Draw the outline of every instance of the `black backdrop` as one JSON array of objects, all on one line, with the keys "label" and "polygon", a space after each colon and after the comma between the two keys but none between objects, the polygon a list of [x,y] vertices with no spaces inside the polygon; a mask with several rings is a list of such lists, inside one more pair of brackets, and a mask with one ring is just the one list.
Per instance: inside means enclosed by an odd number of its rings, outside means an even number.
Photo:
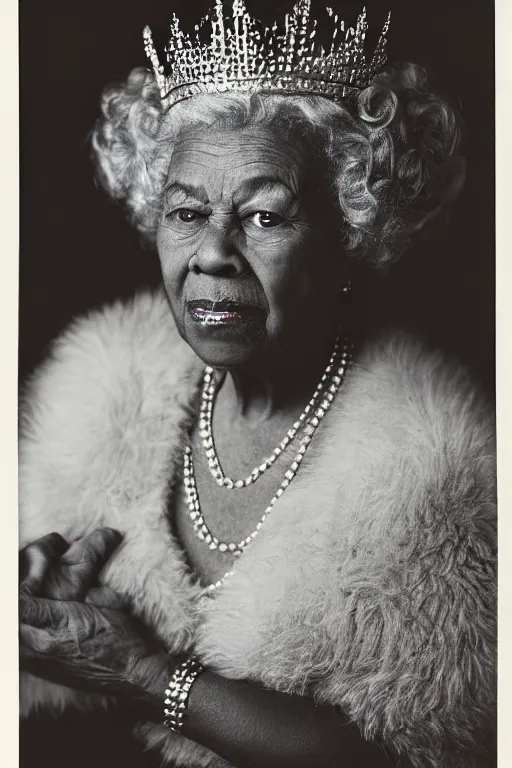
[{"label": "black backdrop", "polygon": [[[20,365],[22,379],[43,355],[47,344],[75,314],[147,284],[154,284],[160,279],[156,254],[141,248],[137,235],[126,225],[122,211],[107,201],[93,184],[87,137],[98,112],[99,95],[107,82],[124,78],[133,66],[146,64],[141,38],[142,26],[149,22],[162,45],[170,14],[176,10],[185,22],[194,22],[207,7],[204,0],[186,3],[182,0],[90,0],[78,4],[63,0],[22,0],[20,10],[21,150]],[[468,163],[468,177],[465,190],[451,210],[449,225],[413,250],[388,276],[380,301],[410,323],[418,323],[433,339],[469,363],[492,389],[494,369],[494,103],[493,3],[488,0],[375,0],[367,4],[371,31],[376,35],[389,7],[393,12],[389,49],[390,59],[411,60],[428,66],[434,85],[460,108],[466,125],[464,148]],[[278,18],[293,5],[291,0],[249,0],[249,10],[267,20]],[[330,0],[343,17],[354,21],[363,1]]]},{"label": "black backdrop", "polygon": [[[157,43],[162,43],[170,14],[176,10],[184,21],[195,21],[206,9],[206,2],[175,0],[83,0],[80,4],[62,0],[22,0],[20,7],[21,162],[20,345],[20,375],[22,381],[43,356],[49,341],[77,314],[119,296],[126,296],[144,284],[154,285],[160,280],[157,255],[141,248],[136,234],[125,223],[123,212],[109,202],[93,184],[87,137],[96,116],[101,89],[109,82],[125,78],[132,66],[145,65],[141,33],[146,22],[153,26]],[[432,74],[434,85],[460,108],[466,125],[464,148],[468,163],[468,177],[465,190],[451,210],[449,225],[415,248],[389,275],[380,293],[380,309],[421,328],[425,334],[469,364],[492,393],[494,377],[494,11],[491,0],[390,0],[386,2],[366,2],[371,29],[382,25],[388,6],[393,12],[389,57],[424,64]],[[50,726],[45,719],[22,730],[22,766],[68,766],[71,758],[74,765],[140,765],[138,751],[120,735],[119,723],[89,722],[84,735],[68,720]],[[265,19],[278,18],[293,5],[291,0],[248,0],[249,10]],[[354,20],[363,2],[330,0],[347,20]]]}]

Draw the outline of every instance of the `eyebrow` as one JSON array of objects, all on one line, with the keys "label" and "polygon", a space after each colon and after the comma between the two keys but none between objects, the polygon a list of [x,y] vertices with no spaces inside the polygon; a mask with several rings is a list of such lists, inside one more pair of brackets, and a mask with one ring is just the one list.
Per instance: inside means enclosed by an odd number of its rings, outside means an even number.
[{"label": "eyebrow", "polygon": [[[251,195],[273,189],[279,187],[291,195],[294,200],[297,200],[297,195],[285,181],[271,176],[258,176],[242,182],[237,191],[236,196],[243,195]],[[164,193],[166,198],[171,195],[177,193],[185,194],[188,198],[193,198],[206,205],[210,201],[204,186],[196,186],[183,182],[169,181],[164,188]]]},{"label": "eyebrow", "polygon": [[182,182],[170,181],[164,188],[164,193],[166,197],[175,193],[180,193],[184,194],[188,197],[194,198],[200,202],[207,204],[208,202],[208,196],[204,187],[199,185],[199,187]]},{"label": "eyebrow", "polygon": [[258,192],[265,191],[279,187],[283,189],[295,199],[298,197],[293,190],[284,180],[271,176],[260,176],[249,179],[246,181],[242,182],[237,192],[239,193],[250,195]]}]

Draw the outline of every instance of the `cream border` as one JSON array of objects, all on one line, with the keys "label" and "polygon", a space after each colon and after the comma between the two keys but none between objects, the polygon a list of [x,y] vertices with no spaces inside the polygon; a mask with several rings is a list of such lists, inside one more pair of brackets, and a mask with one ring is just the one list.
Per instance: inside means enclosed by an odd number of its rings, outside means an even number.
[{"label": "cream border", "polygon": [[[18,27],[16,0],[2,0],[0,7],[2,93],[0,112],[2,184],[0,188],[0,210],[2,215],[0,273],[0,336],[2,349],[0,375],[0,483],[3,511],[3,522],[0,540],[0,603],[2,607],[0,720],[2,727],[0,746],[0,764],[7,766],[18,766],[17,643],[17,476],[16,455],[18,247]],[[499,520],[500,552],[499,583],[499,768],[512,767],[510,691],[512,687],[512,558],[512,518],[509,511],[512,507],[512,350],[507,331],[512,327],[512,281],[510,220],[512,216],[512,196],[508,183],[512,176],[510,141],[512,118],[512,0],[496,0],[497,134],[497,345],[499,484],[500,515]]]},{"label": "cream border", "polygon": [[2,526],[0,534],[0,571],[1,671],[0,720],[1,726],[0,765],[15,767],[18,763],[18,684],[17,661],[17,404],[18,255],[18,200],[19,194],[18,171],[18,8],[15,0],[3,0],[0,4],[0,28],[2,32],[2,43],[0,47],[0,70],[2,74],[2,95],[0,101],[0,144],[2,179],[0,187],[0,209],[2,220],[0,230],[0,350],[0,483],[2,510]]},{"label": "cream border", "polygon": [[509,182],[512,176],[510,137],[512,117],[512,59],[510,46],[512,30],[512,3],[508,0],[496,0],[496,111],[497,231],[497,371],[498,425],[499,569],[499,649],[498,682],[499,703],[498,716],[498,765],[502,768],[512,765],[511,729],[512,713],[510,694],[512,683],[512,559],[510,551],[512,544],[512,519],[510,513],[512,502],[512,347],[509,340],[509,330],[512,325],[512,271],[510,254],[511,240],[510,222],[512,213],[512,198]]}]

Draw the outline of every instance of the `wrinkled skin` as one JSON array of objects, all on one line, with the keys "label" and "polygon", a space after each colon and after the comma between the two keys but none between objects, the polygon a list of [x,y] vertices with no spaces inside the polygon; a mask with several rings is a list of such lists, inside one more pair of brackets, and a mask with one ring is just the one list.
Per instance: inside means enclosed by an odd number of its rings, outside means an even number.
[{"label": "wrinkled skin", "polygon": [[147,699],[147,687],[152,679],[160,674],[169,660],[164,649],[154,640],[144,626],[129,615],[120,597],[111,588],[94,586],[100,571],[122,538],[113,529],[98,529],[69,547],[62,537],[53,533],[28,546],[21,554],[20,615],[20,656],[22,668],[55,682],[86,691],[126,697],[135,701]]},{"label": "wrinkled skin", "polygon": [[[311,361],[320,338],[332,341],[332,330],[337,318],[339,293],[347,276],[339,229],[340,215],[326,183],[326,170],[301,142],[262,128],[252,128],[241,131],[203,131],[188,133],[176,143],[170,162],[157,241],[165,287],[179,332],[201,358],[213,366],[231,369],[242,366],[260,375],[286,359],[288,366],[298,354]],[[266,319],[260,335],[250,338],[228,329],[200,329],[192,322],[187,311],[188,302],[200,299],[217,300],[228,299],[257,306],[264,310]]]},{"label": "wrinkled skin", "polygon": [[114,592],[106,587],[99,588],[94,585],[102,568],[116,547],[121,543],[122,537],[117,531],[108,528],[98,529],[70,545],[56,532],[43,537],[25,548],[20,554],[21,592],[36,596],[42,596],[56,600],[87,600],[97,605],[105,605],[113,608],[122,607],[122,602]]}]

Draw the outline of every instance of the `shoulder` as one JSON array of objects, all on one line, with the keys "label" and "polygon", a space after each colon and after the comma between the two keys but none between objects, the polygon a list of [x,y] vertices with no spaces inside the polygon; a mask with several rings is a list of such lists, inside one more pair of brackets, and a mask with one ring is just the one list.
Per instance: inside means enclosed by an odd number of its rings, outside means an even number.
[{"label": "shoulder", "polygon": [[[420,403],[425,407],[454,406],[458,403],[466,402],[485,415],[490,414],[490,404],[469,369],[447,353],[430,345],[422,338],[398,329],[388,329],[370,337],[362,344],[359,353],[354,357],[355,369],[361,380],[377,388],[390,404],[396,401],[406,399],[409,404]],[[444,414],[449,416],[450,409]]]},{"label": "shoulder", "polygon": [[180,339],[174,324],[170,309],[162,291],[143,291],[126,301],[115,301],[74,320],[52,344],[46,361],[35,373],[27,384],[26,392],[32,394],[54,383],[54,379],[74,381],[93,371],[98,382],[113,375],[122,376],[128,371],[151,370],[161,359],[163,364],[174,358],[178,365],[186,347]]},{"label": "shoulder", "polygon": [[194,355],[178,334],[165,296],[162,291],[138,293],[128,301],[116,301],[75,320],[52,344],[48,357],[25,385],[22,397],[21,410],[22,433],[26,435],[39,423],[46,420],[65,421],[96,415],[115,402],[127,402],[138,393],[157,396],[159,387],[177,385],[194,359]]},{"label": "shoulder", "polygon": [[449,450],[450,446],[464,451],[470,447],[493,452],[495,436],[495,422],[492,404],[468,368],[442,351],[431,347],[422,339],[394,328],[377,334],[366,340],[355,354],[352,369],[346,383],[352,409],[359,413],[366,412],[365,421],[376,431],[385,431],[391,439],[435,447]]},{"label": "shoulder", "polygon": [[328,438],[328,456],[323,469],[326,483],[341,473],[351,475],[344,483],[353,501],[357,496],[364,510],[372,499],[377,498],[383,527],[389,526],[391,517],[413,526],[428,509],[439,520],[448,514],[452,523],[466,530],[477,522],[485,527],[488,541],[494,539],[496,481],[495,442],[495,419],[492,405],[467,369],[442,352],[431,348],[421,340],[400,331],[388,331],[367,339],[358,349],[336,402]]}]

